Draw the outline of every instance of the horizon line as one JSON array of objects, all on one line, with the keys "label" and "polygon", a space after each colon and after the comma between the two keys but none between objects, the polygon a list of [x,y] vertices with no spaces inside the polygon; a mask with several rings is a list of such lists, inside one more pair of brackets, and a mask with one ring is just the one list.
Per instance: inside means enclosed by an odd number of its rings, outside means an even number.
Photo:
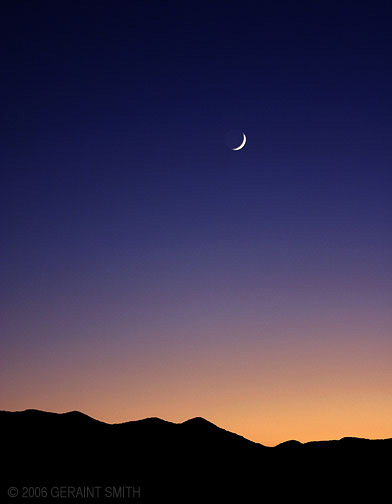
[{"label": "horizon line", "polygon": [[136,419],[134,420],[129,420],[122,422],[116,422],[112,423],[100,420],[89,415],[88,414],[78,410],[61,411],[61,412],[42,410],[34,408],[29,408],[21,410],[0,410],[0,413],[22,413],[33,412],[56,415],[78,414],[105,425],[116,426],[149,420],[158,420],[165,423],[175,425],[182,425],[196,420],[205,422],[219,429],[236,435],[254,444],[267,448],[274,448],[289,443],[297,443],[304,446],[308,444],[317,443],[337,442],[350,439],[354,440],[373,441],[381,441],[392,440],[392,437],[384,438],[366,438],[354,436],[344,436],[338,439],[321,439],[302,442],[292,438],[272,446],[263,444],[252,440],[240,434],[223,428],[200,416],[189,418],[181,422],[175,422],[163,419],[155,416]]}]

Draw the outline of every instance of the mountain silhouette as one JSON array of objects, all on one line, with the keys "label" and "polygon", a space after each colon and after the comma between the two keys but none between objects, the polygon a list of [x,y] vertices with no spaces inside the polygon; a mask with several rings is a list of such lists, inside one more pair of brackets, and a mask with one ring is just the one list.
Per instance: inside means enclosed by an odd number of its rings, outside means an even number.
[{"label": "mountain silhouette", "polygon": [[[86,502],[81,492],[95,487],[100,490],[89,500],[111,502],[223,502],[228,499],[240,502],[284,502],[288,499],[300,498],[302,502],[317,502],[328,499],[338,502],[343,499],[368,498],[373,502],[389,488],[389,463],[392,453],[392,439],[374,440],[355,438],[327,441],[302,443],[292,440],[271,448],[251,441],[237,434],[227,431],[200,417],[177,424],[157,418],[149,418],[117,424],[106,424],[77,411],[60,414],[35,410],[17,412],[0,411],[0,425],[3,468],[1,498],[6,498],[9,487],[17,488],[18,496],[8,500],[27,502],[24,493],[35,490],[34,502],[60,499],[56,492],[62,492],[61,502]],[[48,496],[40,495],[38,489],[45,488]]]}]

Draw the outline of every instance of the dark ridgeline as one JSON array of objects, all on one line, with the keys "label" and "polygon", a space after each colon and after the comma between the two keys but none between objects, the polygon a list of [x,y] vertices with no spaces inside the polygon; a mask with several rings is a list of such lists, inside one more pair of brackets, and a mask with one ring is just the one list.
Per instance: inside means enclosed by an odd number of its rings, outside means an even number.
[{"label": "dark ridgeline", "polygon": [[[88,498],[62,497],[31,498],[33,502],[94,502],[102,500],[106,502],[181,502],[185,504],[192,501],[218,503],[225,502],[230,498],[235,502],[288,502],[295,498],[302,502],[341,502],[367,498],[371,502],[381,502],[381,495],[388,495],[392,449],[392,439],[376,440],[345,438],[339,441],[312,442],[303,444],[296,441],[289,441],[272,448],[252,442],[238,435],[224,430],[201,418],[194,418],[178,425],[156,418],[111,425],[97,421],[79,412],[60,414],[31,410],[20,412],[0,412],[3,472],[2,476],[1,501],[26,502],[26,498],[21,497],[22,487],[46,487],[49,492],[52,488],[81,487],[124,488],[124,493],[115,499],[101,493]],[[7,498],[7,489],[12,486],[19,489],[19,497]],[[134,487],[134,495],[129,494],[126,487]]]}]

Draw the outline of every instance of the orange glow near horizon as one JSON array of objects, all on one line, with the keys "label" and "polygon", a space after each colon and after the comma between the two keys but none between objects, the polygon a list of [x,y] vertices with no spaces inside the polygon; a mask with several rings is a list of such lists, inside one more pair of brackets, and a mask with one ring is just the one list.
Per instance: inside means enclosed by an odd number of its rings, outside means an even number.
[{"label": "orange glow near horizon", "polygon": [[181,422],[196,416],[201,416],[223,428],[265,445],[272,446],[289,439],[296,439],[302,442],[350,436],[372,438],[392,438],[392,406],[391,397],[392,373],[387,345],[373,346],[356,331],[354,344],[352,335],[341,340],[338,336],[325,338],[328,330],[318,330],[317,335],[303,333],[291,342],[279,340],[267,344],[256,339],[245,344],[238,338],[225,339],[217,334],[197,347],[194,342],[175,341],[150,348],[104,341],[94,347],[83,344],[71,351],[65,347],[52,354],[50,348],[35,354],[31,349],[25,352],[27,357],[7,373],[8,381],[3,388],[9,390],[7,398],[2,394],[2,409],[17,410],[32,408],[58,412],[79,410],[101,421],[115,423],[155,416],[174,422]]}]

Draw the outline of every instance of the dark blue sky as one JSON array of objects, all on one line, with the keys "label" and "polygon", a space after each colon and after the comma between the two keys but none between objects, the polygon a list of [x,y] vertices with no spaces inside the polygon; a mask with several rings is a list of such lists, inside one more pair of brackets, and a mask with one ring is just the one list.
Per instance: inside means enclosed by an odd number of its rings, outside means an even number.
[{"label": "dark blue sky", "polygon": [[[1,249],[1,301],[4,311],[2,337],[10,366],[28,360],[30,350],[18,354],[21,348],[49,348],[51,356],[70,345],[93,345],[106,340],[150,345],[165,342],[175,348],[180,340],[208,344],[226,331],[228,340],[269,342],[272,333],[279,345],[296,345],[304,333],[298,324],[310,319],[351,341],[362,327],[364,339],[378,337],[385,343],[390,332],[392,109],[392,8],[390,2],[230,2],[135,1],[106,1],[4,2],[1,8]],[[245,132],[248,139],[245,149],[233,153],[225,143],[226,132],[234,127]]]}]

